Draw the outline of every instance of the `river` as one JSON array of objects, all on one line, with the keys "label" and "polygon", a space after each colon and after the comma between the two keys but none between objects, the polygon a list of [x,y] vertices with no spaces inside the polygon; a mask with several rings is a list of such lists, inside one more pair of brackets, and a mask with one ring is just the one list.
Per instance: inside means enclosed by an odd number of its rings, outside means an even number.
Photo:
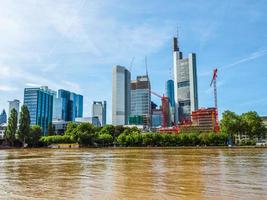
[{"label": "river", "polygon": [[167,149],[162,148],[99,149],[92,149],[20,149],[0,150],[0,199],[122,199],[242,199],[267,199],[267,148],[244,148],[216,149],[193,148],[183,149],[179,148]]}]

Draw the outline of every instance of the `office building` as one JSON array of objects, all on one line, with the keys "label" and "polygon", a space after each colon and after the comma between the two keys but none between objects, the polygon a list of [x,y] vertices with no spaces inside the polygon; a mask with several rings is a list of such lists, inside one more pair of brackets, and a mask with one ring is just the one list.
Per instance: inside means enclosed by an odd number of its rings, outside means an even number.
[{"label": "office building", "polygon": [[150,127],[151,125],[151,90],[150,81],[148,75],[144,75],[146,76],[137,76],[136,80],[131,81],[131,112],[130,119],[132,122],[131,118],[138,118],[142,117],[142,120],[138,120],[139,122],[143,124],[135,124],[138,125],[142,125]]},{"label": "office building", "polygon": [[18,119],[19,119],[19,115],[20,105],[20,101],[16,99],[12,100],[14,101],[8,101],[9,103],[9,112],[8,116],[9,118],[12,109],[15,109],[16,110],[18,115]]},{"label": "office building", "polygon": [[198,110],[198,101],[197,80],[196,57],[194,53],[189,54],[188,58],[183,58],[183,53],[179,50],[178,41],[176,36],[173,41],[173,61],[174,79],[175,113],[175,122],[182,122],[190,119],[190,115],[192,111]]},{"label": "office building", "polygon": [[98,117],[77,117],[79,118],[75,118],[75,122],[78,124],[85,123],[91,123],[93,125],[97,127],[100,127],[101,125],[100,121],[99,121]]},{"label": "office building", "polygon": [[0,124],[7,123],[7,115],[4,109],[0,115]]},{"label": "office building", "polygon": [[172,125],[174,123],[175,115],[175,106],[174,91],[174,81],[172,80],[168,80],[166,83],[166,94],[168,98],[170,107],[170,121]]},{"label": "office building", "polygon": [[28,108],[30,115],[31,125],[39,125],[42,129],[43,134],[46,135],[48,131],[48,124],[53,122],[52,121],[53,101],[53,97],[55,94],[55,92],[49,89],[47,88],[49,87],[43,86],[45,87],[35,88],[25,88],[24,91],[24,103]]},{"label": "office building", "polygon": [[131,92],[130,94],[131,88],[131,75],[129,71],[124,67],[120,66],[114,66],[112,72],[112,124],[115,125],[124,125],[128,124],[128,118],[130,114],[131,98]]},{"label": "office building", "polygon": [[106,125],[106,101],[100,102],[102,101],[94,101],[92,107],[92,117],[98,117],[99,121],[100,121],[101,125],[102,126]]},{"label": "office building", "polygon": [[154,128],[161,127],[162,123],[162,110],[160,109],[154,109],[152,112],[152,127]]},{"label": "office building", "polygon": [[72,93],[72,92],[61,89],[60,90],[59,88],[57,96],[56,94],[54,95],[53,110],[53,120],[73,121],[74,121],[76,117],[82,117],[83,115],[83,96],[78,94]]}]

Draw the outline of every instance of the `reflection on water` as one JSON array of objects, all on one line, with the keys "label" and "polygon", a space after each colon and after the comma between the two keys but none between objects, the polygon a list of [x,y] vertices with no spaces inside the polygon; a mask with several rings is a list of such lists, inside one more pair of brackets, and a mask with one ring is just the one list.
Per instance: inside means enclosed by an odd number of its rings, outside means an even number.
[{"label": "reflection on water", "polygon": [[17,149],[15,150],[0,150],[0,198],[9,199],[129,199],[239,199],[267,199],[267,149],[75,149],[70,150],[36,149]]}]

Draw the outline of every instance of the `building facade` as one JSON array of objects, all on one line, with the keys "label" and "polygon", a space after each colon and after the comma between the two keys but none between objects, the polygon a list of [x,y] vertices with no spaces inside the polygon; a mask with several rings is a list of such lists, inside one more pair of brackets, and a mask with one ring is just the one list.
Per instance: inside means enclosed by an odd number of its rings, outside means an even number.
[{"label": "building facade", "polygon": [[48,131],[48,127],[49,123],[52,123],[53,102],[53,97],[55,94],[55,92],[49,89],[45,86],[46,87],[34,88],[25,88],[24,91],[24,103],[28,108],[30,115],[31,125],[39,125],[42,129],[43,134],[46,135]]},{"label": "building facade", "polygon": [[150,127],[151,125],[151,88],[150,81],[148,75],[144,75],[146,76],[137,76],[136,80],[131,81],[131,113],[130,118],[142,117],[142,123],[144,124],[135,124],[138,125],[142,125]]},{"label": "building facade", "polygon": [[174,89],[174,81],[172,80],[168,80],[166,83],[166,94],[169,100],[170,110],[170,121],[172,125],[175,121],[175,104]]},{"label": "building facade", "polygon": [[78,94],[72,93],[72,92],[61,89],[60,90],[59,88],[57,96],[56,94],[54,95],[53,110],[53,120],[74,121],[76,117],[82,117],[83,115],[83,96]]},{"label": "building facade", "polygon": [[176,123],[185,121],[190,119],[190,115],[192,111],[198,110],[198,97],[197,80],[196,57],[195,53],[190,53],[188,58],[183,58],[183,55],[178,46],[178,42],[177,38],[174,38],[173,43],[173,60],[174,82],[174,89],[175,111],[175,121]]},{"label": "building facade", "polygon": [[128,118],[130,114],[131,104],[131,92],[130,94],[131,88],[131,75],[129,71],[124,67],[120,66],[116,65],[118,66],[113,67],[112,74],[112,124],[115,125],[127,125],[128,123]]},{"label": "building facade", "polygon": [[9,103],[9,111],[8,116],[9,118],[12,109],[15,109],[17,112],[18,118],[19,120],[19,115],[20,105],[20,101],[16,99],[12,100],[14,101],[8,101]]},{"label": "building facade", "polygon": [[7,123],[7,115],[4,109],[0,115],[0,124]]},{"label": "building facade", "polygon": [[102,101],[94,101],[92,107],[92,117],[98,117],[99,121],[100,121],[101,125],[102,126],[106,125],[106,103],[107,105],[106,101],[100,102]]}]

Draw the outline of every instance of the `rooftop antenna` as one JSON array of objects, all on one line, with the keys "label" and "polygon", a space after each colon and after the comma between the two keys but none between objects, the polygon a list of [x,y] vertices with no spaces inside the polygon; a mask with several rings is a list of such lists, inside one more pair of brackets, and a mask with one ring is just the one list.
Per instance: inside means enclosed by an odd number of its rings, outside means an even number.
[{"label": "rooftop antenna", "polygon": [[145,62],[146,72],[147,77],[148,75],[147,62],[147,56],[145,56]]},{"label": "rooftop antenna", "polygon": [[179,52],[179,28],[177,24],[177,31],[176,29],[177,33],[176,31],[177,43],[177,49]]},{"label": "rooftop antenna", "polygon": [[133,56],[130,63],[129,70],[131,72],[134,60],[135,60],[135,56]]}]

